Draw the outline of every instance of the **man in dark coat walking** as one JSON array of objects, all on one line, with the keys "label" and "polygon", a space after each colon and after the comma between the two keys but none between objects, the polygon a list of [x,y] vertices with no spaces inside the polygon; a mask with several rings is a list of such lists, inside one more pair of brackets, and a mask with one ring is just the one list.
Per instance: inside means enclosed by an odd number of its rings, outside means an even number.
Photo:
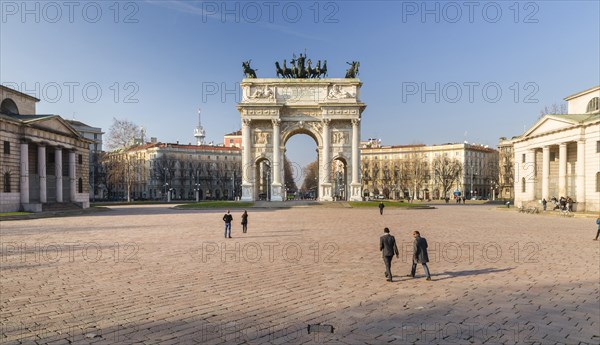
[{"label": "man in dark coat walking", "polygon": [[426,280],[431,280],[430,272],[428,268],[427,263],[429,260],[427,250],[428,247],[426,239],[421,237],[419,231],[413,231],[413,237],[415,238],[413,246],[413,262],[410,276],[414,278],[416,271],[417,263],[421,263],[424,269],[426,276]]},{"label": "man in dark coat walking", "polygon": [[385,276],[389,282],[392,282],[391,264],[394,253],[398,259],[399,257],[399,253],[394,236],[390,235],[390,230],[386,227],[384,230],[384,235],[380,237],[380,252],[381,250],[384,261],[386,269]]},{"label": "man in dark coat walking", "polygon": [[383,202],[380,202],[379,205],[380,215],[383,215],[383,210],[385,206]]},{"label": "man in dark coat walking", "polygon": [[225,238],[232,238],[231,235],[231,223],[233,219],[232,215],[230,214],[230,210],[228,210],[226,214],[223,216],[223,220],[225,224],[225,233],[224,231]]}]

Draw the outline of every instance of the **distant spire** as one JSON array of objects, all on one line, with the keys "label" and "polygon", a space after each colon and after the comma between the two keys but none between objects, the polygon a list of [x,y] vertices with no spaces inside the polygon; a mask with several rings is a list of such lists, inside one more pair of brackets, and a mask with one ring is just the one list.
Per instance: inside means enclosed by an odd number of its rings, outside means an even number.
[{"label": "distant spire", "polygon": [[199,107],[198,112],[198,125],[194,131],[194,135],[196,139],[196,145],[200,146],[205,144],[204,140],[205,138],[205,131],[201,124],[201,110]]}]

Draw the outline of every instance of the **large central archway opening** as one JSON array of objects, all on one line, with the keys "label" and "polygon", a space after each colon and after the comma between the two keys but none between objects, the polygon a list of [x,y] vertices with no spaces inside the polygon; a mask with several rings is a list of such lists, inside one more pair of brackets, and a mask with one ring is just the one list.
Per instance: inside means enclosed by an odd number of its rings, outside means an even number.
[{"label": "large central archway opening", "polygon": [[283,140],[284,150],[284,184],[286,196],[286,200],[317,200],[319,197],[319,170],[318,141],[308,130],[297,129],[284,136]]}]

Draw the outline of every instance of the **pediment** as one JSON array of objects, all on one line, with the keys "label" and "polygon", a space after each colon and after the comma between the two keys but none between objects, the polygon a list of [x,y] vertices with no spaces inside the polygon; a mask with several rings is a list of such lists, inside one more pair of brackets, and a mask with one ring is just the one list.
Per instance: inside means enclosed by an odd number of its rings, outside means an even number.
[{"label": "pediment", "polygon": [[546,116],[541,119],[533,126],[526,132],[524,133],[523,137],[527,137],[534,136],[554,131],[569,128],[576,124],[568,119],[563,119],[555,117],[550,116]]},{"label": "pediment", "polygon": [[45,129],[52,132],[59,133],[63,134],[67,136],[79,136],[79,134],[71,127],[63,121],[58,117],[50,117],[48,118],[42,119],[35,121],[35,127],[42,129]]}]

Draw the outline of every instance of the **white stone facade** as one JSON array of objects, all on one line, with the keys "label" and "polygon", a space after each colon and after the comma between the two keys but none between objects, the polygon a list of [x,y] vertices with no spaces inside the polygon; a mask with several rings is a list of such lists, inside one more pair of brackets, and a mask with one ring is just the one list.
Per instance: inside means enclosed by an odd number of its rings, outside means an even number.
[{"label": "white stone facade", "polygon": [[27,104],[38,100],[2,86],[2,97],[0,102],[3,106],[0,115],[0,133],[2,148],[1,154],[0,175],[2,182],[0,192],[0,212],[29,211],[37,212],[42,211],[42,205],[50,203],[70,202],[79,203],[83,207],[89,207],[88,184],[88,147],[90,142],[79,135],[67,122],[57,115],[24,114],[23,110],[35,110],[35,105]]},{"label": "white stone facade", "polygon": [[597,106],[597,101],[600,97],[600,86],[565,98],[568,103],[569,114],[561,115],[546,115],[521,136],[512,140],[514,146],[515,196],[515,204],[518,206],[530,203],[537,203],[544,198],[549,201],[552,197],[571,197],[575,202],[575,211],[600,211],[600,112]]},{"label": "white stone facade", "polygon": [[285,196],[283,182],[284,173],[283,154],[287,140],[297,133],[307,134],[317,142],[319,165],[319,201],[333,201],[332,166],[335,162],[343,162],[345,176],[350,176],[351,180],[344,184],[347,190],[343,195],[348,195],[350,200],[362,200],[361,191],[360,162],[360,123],[361,115],[366,106],[359,99],[361,83],[358,79],[244,79],[241,84],[242,92],[242,100],[238,105],[242,120],[242,168],[242,200],[253,201],[261,198],[258,186],[262,181],[266,171],[270,200],[275,201],[282,201]]}]

